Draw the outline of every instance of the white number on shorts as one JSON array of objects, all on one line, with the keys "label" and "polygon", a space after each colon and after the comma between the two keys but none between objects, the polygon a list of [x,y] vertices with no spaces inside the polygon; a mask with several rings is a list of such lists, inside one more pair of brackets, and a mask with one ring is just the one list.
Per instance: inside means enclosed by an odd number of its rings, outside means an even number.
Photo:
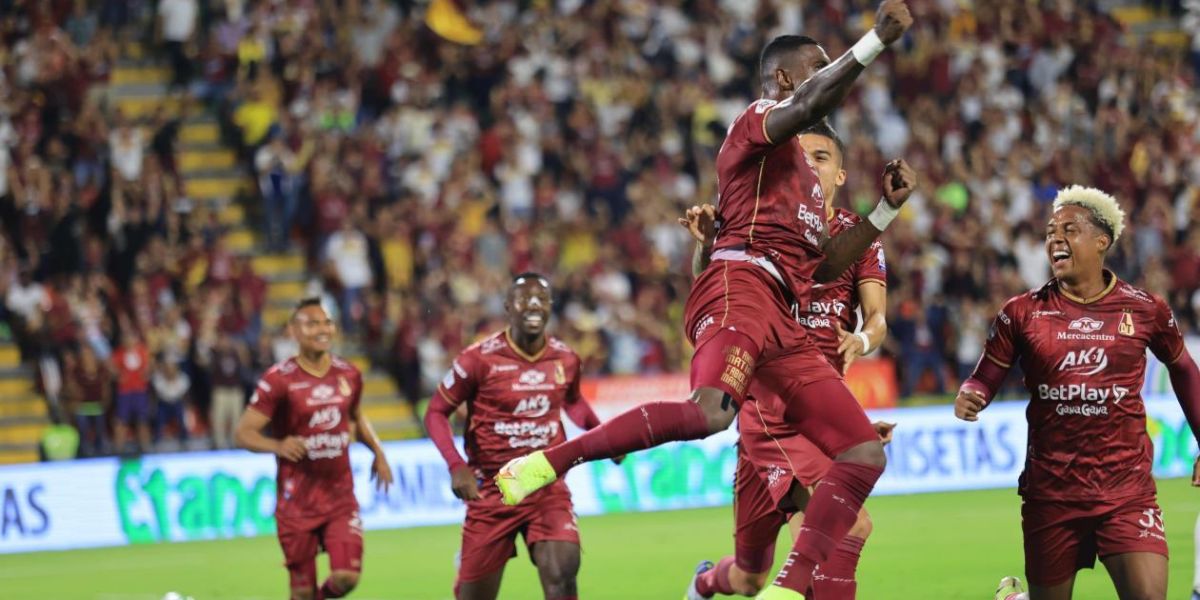
[{"label": "white number on shorts", "polygon": [[1153,528],[1165,533],[1165,526],[1162,518],[1160,509],[1147,509],[1142,513],[1146,516],[1142,519],[1139,518],[1138,525],[1144,528],[1149,529]]}]

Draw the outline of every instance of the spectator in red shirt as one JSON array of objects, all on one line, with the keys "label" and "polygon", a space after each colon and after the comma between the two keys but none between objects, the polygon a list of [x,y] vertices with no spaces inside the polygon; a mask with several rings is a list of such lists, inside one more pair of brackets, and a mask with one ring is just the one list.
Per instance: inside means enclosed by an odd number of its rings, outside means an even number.
[{"label": "spectator in red shirt", "polygon": [[131,428],[136,429],[138,448],[142,453],[151,449],[151,433],[149,419],[149,391],[150,358],[147,347],[137,332],[123,328],[118,337],[119,344],[112,356],[112,367],[117,377],[116,420],[114,427],[114,436],[117,452],[124,451]]}]

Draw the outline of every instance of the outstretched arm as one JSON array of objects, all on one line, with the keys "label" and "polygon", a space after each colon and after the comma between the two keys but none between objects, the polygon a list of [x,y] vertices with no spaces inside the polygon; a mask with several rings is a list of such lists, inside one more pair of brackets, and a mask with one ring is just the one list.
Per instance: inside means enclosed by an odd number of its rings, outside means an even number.
[{"label": "outstretched arm", "polygon": [[842,103],[860,73],[885,47],[901,37],[914,22],[904,0],[883,0],[877,12],[875,26],[853,47],[836,60],[799,85],[791,97],[771,109],[765,119],[765,131],[770,141],[777,142],[788,139],[820,121]]},{"label": "outstretched arm", "polygon": [[900,209],[918,185],[916,173],[903,159],[896,159],[886,165],[882,179],[883,197],[873,211],[863,221],[833,237],[827,238],[822,248],[826,258],[813,275],[817,282],[824,283],[834,281],[855,261],[859,258],[898,214]]}]

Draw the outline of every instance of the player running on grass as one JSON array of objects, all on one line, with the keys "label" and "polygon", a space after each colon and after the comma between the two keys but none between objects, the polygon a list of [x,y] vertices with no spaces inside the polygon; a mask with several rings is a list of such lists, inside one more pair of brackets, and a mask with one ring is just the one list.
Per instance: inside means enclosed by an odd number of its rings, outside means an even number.
[{"label": "player running on grass", "polygon": [[[779,398],[753,384],[740,412],[738,458],[735,479],[735,553],[714,563],[702,562],[684,600],[704,600],[716,594],[754,596],[766,584],[780,527],[787,523],[796,534],[810,489],[830,467],[833,461],[786,424],[779,412]],[[878,240],[834,283],[815,286],[812,300],[799,311],[801,323],[808,327],[827,360],[843,374],[856,358],[879,346],[886,335],[886,269],[882,243]],[[799,135],[799,142],[817,170],[826,202],[825,218],[833,235],[861,220],[854,213],[835,207],[837,193],[847,176],[843,168],[844,146],[836,133],[825,121]],[[853,527],[826,562],[818,565],[810,592],[816,597],[829,600],[854,599],[856,591],[855,573],[863,546],[871,531],[871,523],[864,507]],[[692,208],[680,221],[698,242],[693,268],[697,275],[706,266],[716,232],[714,207],[707,205]],[[890,440],[892,424],[873,423],[885,444]],[[767,401],[758,403],[756,393],[765,394]],[[863,326],[857,333],[848,334],[859,322]]]},{"label": "player running on grass", "polygon": [[1072,186],[1058,192],[1046,230],[1046,251],[1054,277],[1039,289],[1011,298],[997,316],[978,366],[958,392],[954,413],[961,419],[975,422],[1001,384],[1010,367],[1019,360],[1031,398],[1026,414],[1029,422],[1027,461],[1020,482],[1026,572],[1032,600],[1070,599],[1077,570],[1093,566],[1097,555],[1107,568],[1120,598],[1166,599],[1167,545],[1151,467],[1154,447],[1146,431],[1145,407],[1140,396],[1145,373],[1147,347],[1168,369],[1171,381],[1193,434],[1200,439],[1200,372],[1192,359],[1167,303],[1121,280],[1104,268],[1105,255],[1124,231],[1124,214],[1113,197],[1097,189]]},{"label": "player running on grass", "polygon": [[915,173],[902,161],[889,162],[883,183],[883,199],[868,219],[832,238],[827,235],[824,199],[816,171],[799,145],[795,135],[817,123],[841,103],[866,65],[907,30],[913,21],[903,0],[885,0],[878,11],[876,25],[850,50],[834,62],[813,39],[802,36],[779,36],[765,46],[759,63],[763,98],[751,104],[731,125],[716,160],[719,185],[718,232],[711,264],[696,280],[685,307],[685,331],[696,349],[691,364],[691,401],[649,402],[618,416],[594,430],[545,452],[539,451],[505,465],[496,479],[507,503],[513,504],[561,477],[577,463],[611,457],[673,441],[703,438],[729,427],[754,378],[783,399],[785,419],[836,462],[814,491],[794,548],[772,586],[762,591],[761,598],[798,598],[809,588],[814,567],[826,560],[857,519],[858,512],[883,470],[886,459],[878,437],[857,401],[792,314],[792,304],[809,302],[813,281],[832,282],[863,253],[889,223],[916,186]]},{"label": "player running on grass", "polygon": [[[509,326],[461,352],[433,396],[424,421],[429,435],[450,467],[453,492],[467,503],[455,597],[461,600],[490,600],[497,597],[506,562],[516,554],[515,538],[522,533],[538,571],[546,599],[573,600],[577,597],[576,578],[580,565],[579,534],[569,490],[562,479],[530,496],[528,502],[515,507],[503,505],[492,478],[504,462],[566,439],[560,417],[563,410],[583,430],[595,428],[601,422],[580,393],[580,358],[561,341],[545,334],[553,299],[549,282],[538,273],[518,274],[509,288],[506,303]],[[455,447],[448,417],[464,404],[467,408],[466,461]]]},{"label": "player running on grass", "polygon": [[[255,452],[272,453],[277,456],[277,532],[289,574],[292,600],[306,600],[345,597],[357,584],[362,566],[363,545],[362,530],[349,459],[349,445],[356,436],[375,452],[372,475],[384,492],[393,481],[391,469],[372,427],[360,409],[362,378],[357,368],[330,352],[336,327],[316,298],[300,300],[288,324],[301,349],[298,355],[271,367],[262,377],[236,428],[235,439],[239,446]],[[316,557],[321,547],[329,554],[331,574],[318,590],[316,582],[317,570]],[[269,437],[262,432],[269,425],[273,432]]]}]

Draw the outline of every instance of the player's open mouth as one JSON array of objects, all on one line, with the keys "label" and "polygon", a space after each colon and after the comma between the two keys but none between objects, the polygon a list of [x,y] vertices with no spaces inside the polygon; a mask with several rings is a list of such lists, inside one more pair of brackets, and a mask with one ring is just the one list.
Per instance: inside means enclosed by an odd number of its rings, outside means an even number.
[{"label": "player's open mouth", "polygon": [[530,327],[538,327],[544,324],[545,320],[544,316],[540,313],[530,313],[523,316],[525,324]]},{"label": "player's open mouth", "polygon": [[1071,252],[1064,250],[1058,250],[1051,253],[1051,260],[1052,266],[1058,267],[1065,266],[1071,257]]}]

